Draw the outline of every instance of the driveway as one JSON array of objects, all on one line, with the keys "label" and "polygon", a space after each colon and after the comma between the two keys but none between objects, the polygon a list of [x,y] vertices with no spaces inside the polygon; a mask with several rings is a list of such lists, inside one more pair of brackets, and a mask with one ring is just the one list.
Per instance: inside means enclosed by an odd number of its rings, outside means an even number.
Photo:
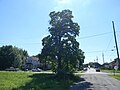
[{"label": "driveway", "polygon": [[81,78],[80,82],[76,83],[73,83],[75,84],[71,86],[69,90],[120,90],[120,81],[116,80],[117,79],[112,78],[105,73],[99,72],[95,72],[95,69],[91,69],[93,68],[89,69],[88,68],[87,72],[84,73],[81,77]]}]

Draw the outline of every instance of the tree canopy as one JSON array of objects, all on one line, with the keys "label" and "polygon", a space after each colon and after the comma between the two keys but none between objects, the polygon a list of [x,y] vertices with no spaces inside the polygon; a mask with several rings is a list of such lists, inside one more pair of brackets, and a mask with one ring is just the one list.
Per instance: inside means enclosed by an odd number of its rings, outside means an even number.
[{"label": "tree canopy", "polygon": [[73,22],[72,17],[73,19],[72,11],[68,10],[64,10],[62,11],[56,12],[54,11],[49,13],[50,18],[51,18],[49,22],[50,26],[48,29],[50,33],[48,36],[43,38],[42,42],[43,48],[41,53],[41,57],[46,60],[52,65],[53,71],[54,71],[58,74],[63,73],[68,73],[66,74],[72,73],[78,68],[77,65],[82,65],[82,64],[84,61],[85,55],[84,57],[84,52],[80,49],[79,48],[79,42],[77,42],[76,37],[79,36],[80,28],[80,27],[77,22]]},{"label": "tree canopy", "polygon": [[25,65],[25,62],[26,58],[28,55],[27,51],[20,49],[16,47],[14,47],[10,45],[6,46],[8,45],[0,47],[0,69],[4,70],[4,69],[12,67],[20,68]]}]

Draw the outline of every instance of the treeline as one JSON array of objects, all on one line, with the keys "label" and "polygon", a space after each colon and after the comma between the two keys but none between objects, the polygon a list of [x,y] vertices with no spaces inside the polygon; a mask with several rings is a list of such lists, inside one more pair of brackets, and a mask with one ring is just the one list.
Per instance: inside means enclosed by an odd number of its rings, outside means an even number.
[{"label": "treeline", "polygon": [[21,68],[25,65],[25,61],[28,56],[28,55],[27,51],[24,50],[14,46],[10,45],[8,45],[0,47],[0,70],[3,70],[7,68],[13,67],[17,68]]}]

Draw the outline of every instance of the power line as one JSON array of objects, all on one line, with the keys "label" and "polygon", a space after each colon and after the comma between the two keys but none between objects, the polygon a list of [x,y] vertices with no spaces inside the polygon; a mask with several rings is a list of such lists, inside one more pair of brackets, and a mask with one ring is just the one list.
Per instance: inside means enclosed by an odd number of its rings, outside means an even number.
[{"label": "power line", "polygon": [[108,34],[113,33],[111,32],[107,32],[105,33],[97,34],[88,36],[76,38],[79,39],[84,39],[88,38],[95,37]]},{"label": "power line", "polygon": [[[81,37],[80,38],[78,37],[77,39],[83,39],[93,37],[99,36],[112,33],[113,32],[107,32],[105,33],[97,34],[89,36]],[[30,42],[26,43],[14,43],[16,44],[39,44],[41,43],[32,42],[28,43]],[[7,44],[7,43],[9,44],[11,42],[4,43],[0,43],[1,44]],[[12,42],[13,43],[15,42]]]},{"label": "power line", "polygon": [[[84,52],[87,53],[93,53],[100,52],[104,52],[102,51],[97,50],[99,51],[94,51]],[[106,50],[106,52],[110,51],[112,50]]]},{"label": "power line", "polygon": [[108,56],[109,60],[111,56],[115,56],[114,53],[116,52],[113,52]]},{"label": "power line", "polygon": [[20,45],[18,44],[22,45],[21,44],[27,45],[25,44],[42,44],[40,43],[35,42],[27,43],[18,43],[10,42],[12,43],[8,42],[4,42],[6,43],[0,43],[1,44],[15,44]]},{"label": "power line", "polygon": [[112,38],[111,38],[105,50],[105,53],[107,51],[108,47],[109,47],[112,40]]}]

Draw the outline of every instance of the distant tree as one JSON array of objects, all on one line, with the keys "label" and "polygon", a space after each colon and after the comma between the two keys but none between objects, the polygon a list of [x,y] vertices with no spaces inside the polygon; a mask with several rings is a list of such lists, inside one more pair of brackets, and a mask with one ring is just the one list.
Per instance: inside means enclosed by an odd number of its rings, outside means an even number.
[{"label": "distant tree", "polygon": [[41,54],[44,59],[51,63],[53,70],[59,75],[64,73],[68,74],[72,73],[76,70],[78,62],[79,62],[79,66],[80,64],[81,66],[84,61],[84,52],[80,49],[79,48],[79,43],[75,40],[76,36],[80,36],[79,35],[80,26],[76,23],[72,21],[73,16],[72,15],[72,11],[68,10],[64,10],[60,12],[56,12],[54,11],[49,14],[49,15],[51,19],[49,23],[52,26],[48,27],[50,33],[51,34],[46,37],[43,38],[42,42],[43,48]]},{"label": "distant tree", "polygon": [[8,46],[4,46],[0,47],[0,69],[4,70],[5,69],[11,67],[21,68],[21,67],[25,65],[25,61],[27,56],[28,56],[27,51],[20,49],[16,47],[14,47],[10,45]]}]

